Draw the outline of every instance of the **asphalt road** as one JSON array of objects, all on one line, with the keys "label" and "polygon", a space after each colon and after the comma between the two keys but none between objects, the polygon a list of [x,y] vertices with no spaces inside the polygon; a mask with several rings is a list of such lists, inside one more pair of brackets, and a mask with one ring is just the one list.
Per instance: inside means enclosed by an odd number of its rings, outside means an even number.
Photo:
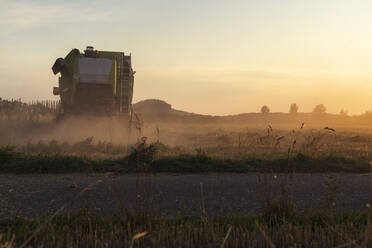
[{"label": "asphalt road", "polygon": [[147,208],[154,212],[165,214],[169,216],[184,215],[200,215],[203,203],[208,214],[226,213],[233,214],[244,214],[257,213],[263,205],[265,199],[279,197],[285,189],[288,193],[283,194],[292,196],[296,205],[301,208],[316,209],[322,208],[328,200],[337,210],[366,209],[366,204],[370,202],[370,175],[366,174],[294,174],[292,178],[279,174],[187,174],[119,175],[102,174],[98,175],[74,174],[52,175],[15,175],[1,174],[0,179],[0,217],[17,216],[33,217],[42,215],[48,212],[53,212],[63,207],[69,210],[83,208],[87,208],[109,214],[123,208],[134,209]]}]

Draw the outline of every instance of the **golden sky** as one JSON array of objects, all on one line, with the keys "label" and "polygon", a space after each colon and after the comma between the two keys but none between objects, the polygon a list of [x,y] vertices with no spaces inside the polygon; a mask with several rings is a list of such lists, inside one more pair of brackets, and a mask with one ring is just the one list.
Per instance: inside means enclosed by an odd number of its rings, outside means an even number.
[{"label": "golden sky", "polygon": [[316,104],[323,103],[329,112],[337,113],[344,108],[352,114],[358,114],[372,108],[372,0],[312,0],[268,0],[256,1],[238,0],[224,1],[220,0],[188,1],[169,0],[107,1],[18,1],[0,0],[0,98],[21,98],[26,101],[37,99],[53,99],[51,88],[57,85],[57,77],[52,74],[51,67],[57,57],[63,57],[73,48],[84,49],[86,45],[93,45],[96,49],[132,52],[133,66],[137,72],[134,91],[135,101],[151,98],[162,99],[172,104],[174,108],[197,113],[221,115],[258,111],[265,103],[274,112],[287,112],[290,104],[295,101],[300,107],[300,111],[309,112]]}]

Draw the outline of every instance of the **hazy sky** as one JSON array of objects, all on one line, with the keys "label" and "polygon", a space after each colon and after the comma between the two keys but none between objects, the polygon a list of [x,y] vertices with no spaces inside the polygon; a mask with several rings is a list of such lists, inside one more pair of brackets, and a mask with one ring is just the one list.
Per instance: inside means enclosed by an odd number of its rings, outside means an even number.
[{"label": "hazy sky", "polygon": [[101,50],[132,52],[133,66],[137,72],[135,80],[134,101],[152,98],[164,99],[178,109],[205,114],[233,114],[258,111],[262,105],[267,104],[273,112],[288,111],[290,103],[295,102],[300,106],[300,111],[310,111],[318,103],[325,104],[329,112],[338,113],[342,107],[352,114],[358,114],[372,108],[372,1],[368,0],[223,0],[182,0],[84,1],[34,1],[0,0],[0,97],[21,98],[26,101],[37,99],[53,99],[52,87],[57,85],[57,77],[52,74],[51,67],[57,57],[64,57],[73,48],[84,49],[87,44]]}]

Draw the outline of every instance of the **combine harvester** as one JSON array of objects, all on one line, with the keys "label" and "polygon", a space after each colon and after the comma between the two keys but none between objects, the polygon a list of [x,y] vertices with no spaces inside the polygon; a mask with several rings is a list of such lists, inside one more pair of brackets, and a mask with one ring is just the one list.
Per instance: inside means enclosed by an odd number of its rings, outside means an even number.
[{"label": "combine harvester", "polygon": [[106,116],[113,117],[111,116],[131,117],[132,111],[132,104],[134,77],[135,71],[133,71],[131,63],[131,55],[127,56],[122,52],[100,51],[94,50],[92,46],[87,46],[86,50],[82,54],[78,49],[74,49],[64,58],[58,58],[55,62],[52,68],[54,74],[61,74],[58,81],[59,87],[53,87],[53,95],[60,95],[61,106],[59,117],[74,115],[80,115]]}]

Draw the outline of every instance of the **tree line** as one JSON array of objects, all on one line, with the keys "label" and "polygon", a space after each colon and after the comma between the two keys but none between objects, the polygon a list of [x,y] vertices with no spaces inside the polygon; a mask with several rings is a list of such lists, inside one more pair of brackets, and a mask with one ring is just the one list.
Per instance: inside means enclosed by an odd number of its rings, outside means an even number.
[{"label": "tree line", "polygon": [[[326,109],[325,105],[321,104],[319,104],[315,106],[312,111],[313,114],[325,114],[327,109]],[[288,112],[290,114],[297,114],[299,109],[299,106],[295,103],[291,103]],[[260,110],[260,111],[262,114],[266,114],[270,113],[270,109],[267,105],[263,105]],[[348,112],[346,110],[342,109],[341,108],[340,115],[343,116],[348,116]]]}]

